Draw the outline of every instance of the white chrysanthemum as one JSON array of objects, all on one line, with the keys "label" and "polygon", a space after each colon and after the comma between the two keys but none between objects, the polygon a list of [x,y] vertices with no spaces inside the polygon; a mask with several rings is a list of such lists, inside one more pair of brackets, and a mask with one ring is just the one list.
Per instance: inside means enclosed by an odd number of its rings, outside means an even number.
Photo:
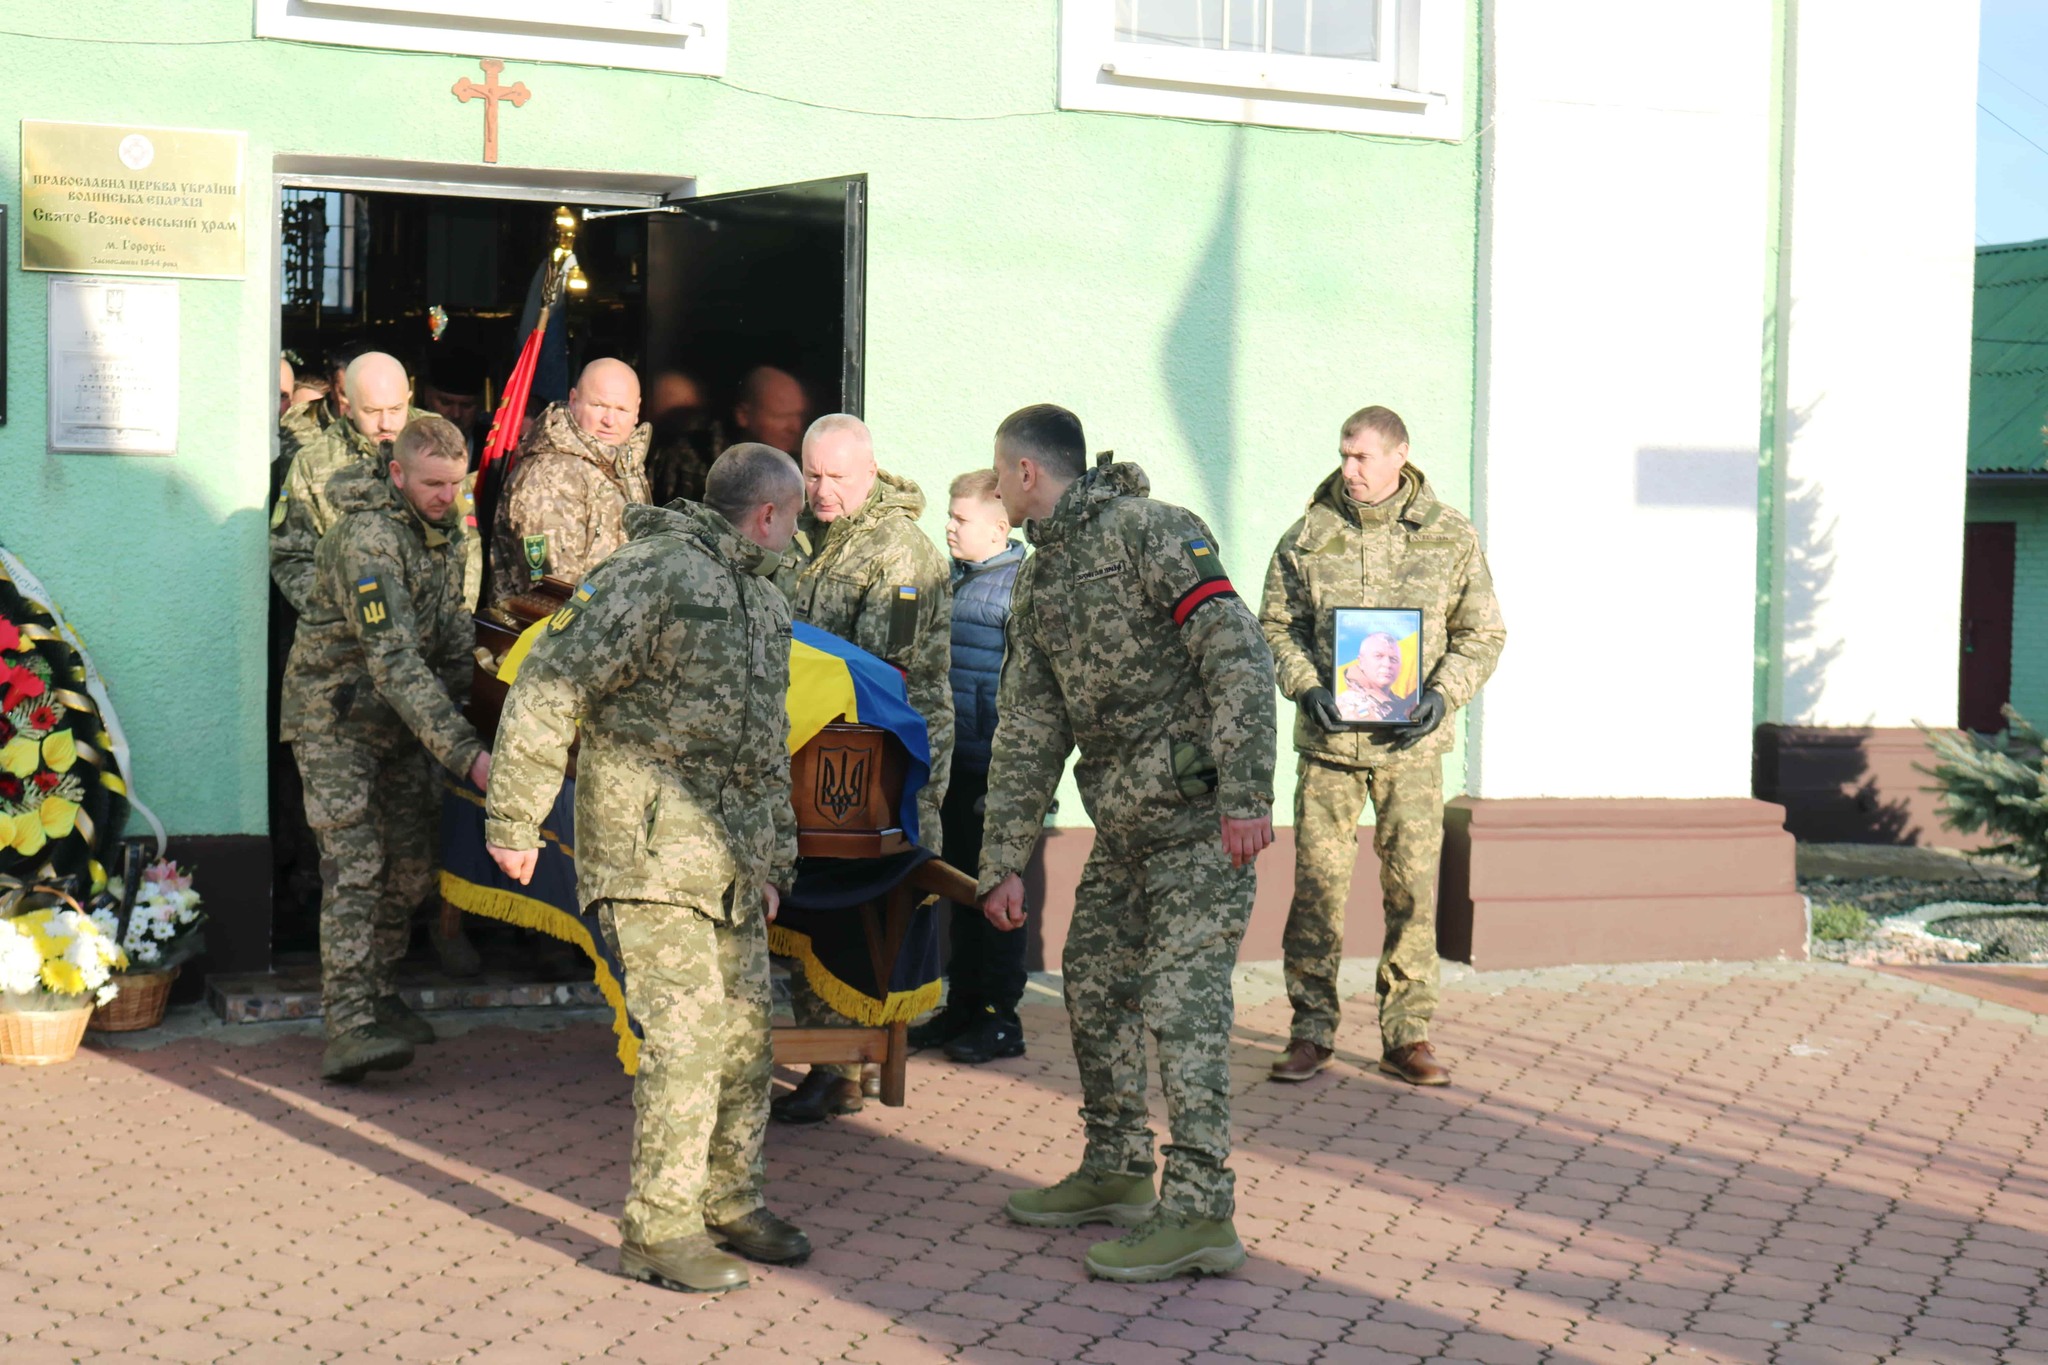
[{"label": "white chrysanthemum", "polygon": [[143,942],[130,947],[129,954],[132,962],[142,966],[154,966],[161,961],[162,951],[154,942]]},{"label": "white chrysanthemum", "polygon": [[107,981],[109,961],[100,948],[101,939],[91,935],[79,935],[67,944],[62,955],[63,959],[79,970],[87,990],[95,989]]},{"label": "white chrysanthemum", "polygon": [[119,986],[111,981],[99,987],[95,994],[96,1004],[103,1006],[107,1004],[119,994]]},{"label": "white chrysanthemum", "polygon": [[89,913],[94,924],[111,939],[118,933],[118,916],[112,911],[101,907]]},{"label": "white chrysanthemum", "polygon": [[41,954],[33,941],[6,921],[0,921],[0,992],[25,993],[38,990],[40,982]]}]

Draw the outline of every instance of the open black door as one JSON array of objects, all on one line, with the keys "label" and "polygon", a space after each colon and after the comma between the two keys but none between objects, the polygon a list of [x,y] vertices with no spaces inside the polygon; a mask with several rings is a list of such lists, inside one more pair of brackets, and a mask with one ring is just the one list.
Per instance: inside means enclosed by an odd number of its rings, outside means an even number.
[{"label": "open black door", "polygon": [[648,218],[647,334],[642,379],[673,369],[687,373],[707,388],[716,408],[728,408],[742,376],[757,365],[772,365],[795,374],[807,389],[813,416],[826,411],[862,412],[866,176],[855,176],[668,201],[669,211]]}]

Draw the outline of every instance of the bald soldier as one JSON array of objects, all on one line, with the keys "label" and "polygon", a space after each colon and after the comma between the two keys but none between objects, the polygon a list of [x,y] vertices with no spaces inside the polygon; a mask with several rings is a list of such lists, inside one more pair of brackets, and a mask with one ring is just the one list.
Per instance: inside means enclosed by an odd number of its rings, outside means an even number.
[{"label": "bald soldier", "polygon": [[791,374],[773,366],[762,365],[750,370],[743,379],[734,409],[734,421],[743,439],[769,445],[793,456],[797,454],[808,414],[808,399],[800,382]]},{"label": "bald soldier", "polygon": [[[930,780],[918,798],[919,843],[941,853],[941,809],[949,775],[955,725],[950,674],[951,645],[950,561],[916,524],[926,502],[916,483],[878,469],[870,430],[857,416],[832,413],[817,420],[803,436],[801,460],[807,507],[794,547],[801,561],[776,579],[789,596],[794,618],[846,640],[904,671],[909,702],[926,721],[930,747]],[[802,1084],[775,1102],[774,1117],[782,1122],[813,1122],[862,1107],[863,1091],[857,1066],[814,1066]],[[819,998],[800,971],[790,976],[795,1020],[803,1026],[843,1026],[848,1023]]]},{"label": "bald soldier", "polygon": [[534,425],[497,507],[491,549],[490,594],[493,605],[526,590],[545,576],[579,584],[595,566],[627,542],[626,507],[651,501],[646,469],[650,427],[639,422],[641,391],[635,370],[617,359],[598,359],[587,365],[565,403],[550,404]]},{"label": "bald soldier", "polygon": [[272,578],[296,613],[305,614],[313,588],[315,549],[322,538],[339,516],[328,492],[335,475],[357,464],[365,464],[380,478],[391,457],[390,447],[409,421],[429,415],[410,406],[410,382],[401,363],[386,353],[368,352],[351,361],[343,373],[345,403],[341,415],[323,428],[308,433],[294,452],[269,524]]}]

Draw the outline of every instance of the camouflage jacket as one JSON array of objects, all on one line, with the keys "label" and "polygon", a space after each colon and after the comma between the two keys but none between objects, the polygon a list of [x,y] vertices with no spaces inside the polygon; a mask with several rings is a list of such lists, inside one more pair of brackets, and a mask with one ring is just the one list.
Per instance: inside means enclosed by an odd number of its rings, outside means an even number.
[{"label": "camouflage jacket", "polygon": [[321,540],[315,559],[315,585],[307,610],[301,616],[286,668],[281,705],[281,738],[287,741],[318,736],[381,743],[410,731],[438,763],[456,775],[467,775],[484,743],[460,710],[473,674],[474,624],[462,600],[463,528],[457,513],[444,526],[425,523],[392,484],[365,464],[341,470],[327,485],[327,496],[339,519]]},{"label": "camouflage jacket", "polygon": [[1026,525],[1036,552],[1020,569],[1014,591],[990,772],[980,883],[984,891],[1025,866],[1071,749],[1079,748],[1077,780],[1098,834],[1124,853],[1219,837],[1219,815],[1253,819],[1270,813],[1275,745],[1272,660],[1255,620],[1230,586],[1211,531],[1192,512],[1148,498],[1149,482],[1137,465],[1102,464],[1071,485],[1049,517]]},{"label": "camouflage jacket", "polygon": [[[1425,686],[1438,690],[1453,711],[1468,704],[1495,667],[1506,639],[1504,622],[1475,528],[1463,514],[1436,499],[1421,471],[1409,465],[1396,495],[1377,507],[1358,504],[1345,495],[1341,474],[1334,473],[1320,485],[1304,516],[1280,538],[1267,573],[1259,619],[1274,655],[1279,690],[1292,701],[1316,685],[1331,689],[1334,609],[1341,607],[1421,608],[1423,615],[1421,673]],[[1342,764],[1369,767],[1384,758],[1397,731],[1372,730],[1327,732],[1304,712],[1297,714],[1293,741],[1298,752]],[[1454,727],[1446,723],[1408,755],[1438,758],[1450,749]]]},{"label": "camouflage jacket", "polygon": [[[368,462],[381,478],[386,472],[390,453],[364,437],[349,420],[334,419],[294,451],[270,520],[271,573],[281,592],[297,612],[305,614],[315,584],[314,553],[322,537],[339,517],[327,487],[336,474],[358,462]],[[410,409],[407,423],[430,414],[422,410]]]},{"label": "camouflage jacket", "polygon": [[341,419],[332,399],[323,397],[290,407],[279,420],[279,457],[287,462],[303,447],[319,439],[330,426]]},{"label": "camouflage jacket", "polygon": [[625,512],[629,543],[601,564],[543,631],[511,687],[500,725],[486,804],[486,839],[501,848],[532,848],[562,781],[569,744],[581,726],[576,807],[578,894],[585,903],[616,897],[688,905],[730,919],[734,905],[759,905],[754,889],[768,882],[787,888],[795,874],[796,830],[790,790],[787,701],[791,624],[787,604],[768,578],[779,558],[743,538],[724,518],[698,504],[670,508],[632,507]]},{"label": "camouflage jacket", "polygon": [[931,754],[931,780],[920,797],[920,835],[925,847],[940,850],[939,810],[949,778],[955,721],[950,676],[951,652],[950,561],[916,524],[926,502],[915,482],[882,471],[866,503],[827,525],[804,514],[794,552],[798,559],[776,579],[789,597],[795,619],[848,641],[905,672],[908,702],[926,721]]},{"label": "camouflage jacket", "polygon": [[580,584],[598,564],[628,541],[624,516],[627,506],[651,501],[645,465],[651,427],[641,423],[623,445],[608,448],[578,428],[566,405],[557,403],[545,409],[527,437],[508,487],[499,500],[490,544],[492,605],[527,589],[543,575]]}]

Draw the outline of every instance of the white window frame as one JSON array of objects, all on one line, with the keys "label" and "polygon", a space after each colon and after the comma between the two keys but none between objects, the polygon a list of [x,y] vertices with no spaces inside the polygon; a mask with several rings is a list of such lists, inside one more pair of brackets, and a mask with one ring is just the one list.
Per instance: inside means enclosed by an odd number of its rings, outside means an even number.
[{"label": "white window frame", "polygon": [[1455,140],[1464,134],[1463,83],[1471,35],[1468,0],[1381,0],[1379,58],[1373,61],[1177,47],[1116,39],[1116,0],[1061,0],[1060,99],[1061,108]]},{"label": "white window frame", "polygon": [[712,76],[724,75],[727,45],[727,0],[647,0],[644,15],[572,0],[255,0],[255,36],[413,52],[465,53],[510,60],[547,61]]}]

